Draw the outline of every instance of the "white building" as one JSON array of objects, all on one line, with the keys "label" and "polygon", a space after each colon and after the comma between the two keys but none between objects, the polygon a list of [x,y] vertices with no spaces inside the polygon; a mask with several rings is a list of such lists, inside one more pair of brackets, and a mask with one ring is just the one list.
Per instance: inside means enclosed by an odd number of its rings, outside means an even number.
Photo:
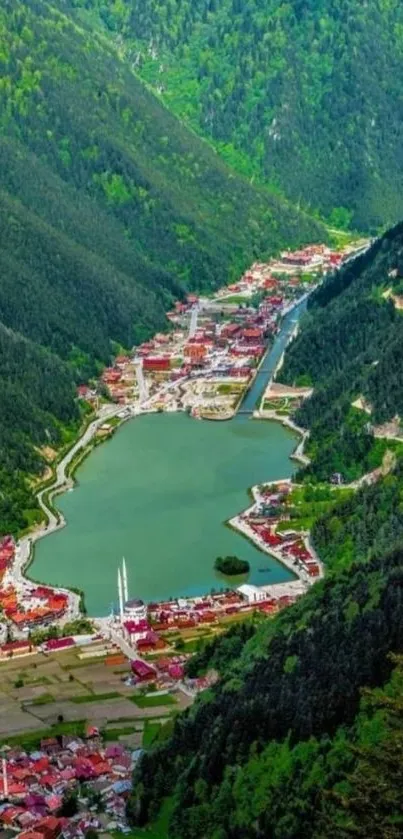
[{"label": "white building", "polygon": [[250,604],[263,601],[267,599],[267,595],[263,589],[257,586],[248,584],[243,584],[236,589],[242,597],[244,599]]},{"label": "white building", "polygon": [[138,622],[147,618],[147,607],[141,599],[130,599],[125,602],[124,607],[124,619],[133,621]]},{"label": "white building", "polygon": [[147,619],[147,608],[143,601],[139,599],[129,599],[128,592],[128,579],[125,559],[123,557],[122,568],[118,568],[117,576],[119,607],[119,614],[121,625],[126,621],[138,622]]}]

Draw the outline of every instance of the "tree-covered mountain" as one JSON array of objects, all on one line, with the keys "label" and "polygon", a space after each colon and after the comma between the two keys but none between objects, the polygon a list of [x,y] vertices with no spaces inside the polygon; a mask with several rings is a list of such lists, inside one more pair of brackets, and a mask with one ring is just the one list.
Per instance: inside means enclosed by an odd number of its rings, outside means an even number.
[{"label": "tree-covered mountain", "polygon": [[299,409],[296,419],[311,430],[308,448],[313,463],[300,474],[302,479],[328,478],[336,468],[351,477],[382,462],[384,466],[376,481],[337,501],[314,522],[310,539],[326,567],[326,578],[312,587],[296,604],[272,619],[235,627],[200,650],[187,667],[191,677],[211,670],[219,673],[219,680],[199,697],[191,709],[177,717],[170,738],[145,755],[136,773],[129,812],[134,824],[143,825],[169,811],[169,836],[173,839],[316,839],[359,837],[370,839],[399,838],[403,829],[403,810],[400,797],[403,721],[403,688],[401,655],[403,651],[403,444],[392,440],[374,440],[373,427],[402,412],[402,356],[403,224],[399,225],[375,242],[368,251],[332,275],[314,293],[300,331],[286,353],[282,374],[283,381],[314,384],[314,395]]},{"label": "tree-covered mountain", "polygon": [[352,225],[365,230],[395,223],[403,214],[403,154],[400,140],[403,111],[400,82],[403,71],[403,8],[399,0],[373,0],[368,4],[355,0],[291,0],[131,0],[74,0],[76,6],[111,33],[145,79],[159,92],[164,102],[199,132],[210,138],[225,158],[250,175],[267,180],[294,200],[316,209],[335,222],[352,220]]},{"label": "tree-covered mountain", "polygon": [[401,310],[401,292],[403,288],[403,224],[399,224],[374,243],[368,251],[333,275],[313,294],[309,304],[309,311],[286,355],[280,377],[283,382],[306,382],[314,385],[314,394],[303,405],[296,415],[297,422],[311,431],[307,449],[313,464],[305,471],[304,475],[326,480],[335,472],[340,472],[345,480],[353,479],[380,465],[386,446],[393,447],[393,442],[377,439],[373,434],[379,425],[395,418],[403,418],[403,314]]},{"label": "tree-covered mountain", "polygon": [[44,464],[38,449],[48,442],[56,446],[62,439],[61,425],[79,421],[74,399],[74,384],[87,378],[111,357],[113,346],[129,347],[166,325],[165,312],[173,300],[191,289],[209,290],[236,276],[255,257],[292,243],[325,238],[325,228],[283,200],[256,189],[226,166],[208,146],[189,131],[149,92],[109,41],[78,20],[70,0],[3,0],[0,10],[0,463],[2,490],[0,505],[0,533],[9,528],[15,531],[28,520],[22,511],[34,503],[25,486],[24,473],[41,470]]},{"label": "tree-covered mountain", "polygon": [[[164,798],[171,799],[170,836],[180,839],[298,839],[304,835],[313,839],[358,836],[397,839],[402,830],[403,813],[399,792],[402,750],[402,670],[392,657],[403,650],[403,545],[390,552],[374,530],[373,514],[376,509],[378,531],[389,514],[392,485],[399,499],[403,491],[402,464],[393,473],[333,508],[328,521],[319,522],[314,532],[315,547],[325,556],[329,574],[298,602],[272,620],[263,619],[259,625],[233,628],[226,636],[214,640],[191,661],[192,675],[212,667],[220,673],[218,684],[202,694],[191,709],[177,717],[171,739],[144,757],[137,773],[129,814],[138,825],[154,818]],[[350,525],[342,551],[343,534],[334,524],[344,522],[347,504]],[[368,531],[367,545],[361,540]]]}]

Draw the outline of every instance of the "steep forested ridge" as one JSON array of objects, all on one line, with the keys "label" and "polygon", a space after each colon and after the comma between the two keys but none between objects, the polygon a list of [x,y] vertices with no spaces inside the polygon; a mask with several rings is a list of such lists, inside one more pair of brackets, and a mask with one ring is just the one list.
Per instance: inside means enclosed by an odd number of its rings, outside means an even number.
[{"label": "steep forested ridge", "polygon": [[76,6],[101,20],[106,30],[115,36],[140,73],[157,89],[167,105],[212,141],[223,155],[243,171],[269,180],[295,200],[317,209],[336,222],[351,219],[354,226],[367,229],[396,222],[403,214],[401,125],[403,116],[400,79],[403,71],[403,8],[399,0],[373,0],[368,4],[355,0],[319,0],[315,2],[272,0],[116,0],[74,0]]},{"label": "steep forested ridge", "polygon": [[[326,578],[313,586],[297,603],[274,618],[235,628],[205,646],[190,662],[188,670],[191,677],[211,669],[220,673],[219,681],[197,699],[193,707],[177,719],[170,739],[145,756],[134,776],[135,786],[129,809],[133,822],[140,825],[156,818],[162,803],[170,808],[169,836],[175,839],[321,839],[360,837],[367,839],[398,839],[403,833],[403,809],[398,788],[402,778],[403,696],[402,663],[403,642],[403,455],[401,442],[374,440],[372,427],[402,411],[402,312],[398,307],[403,285],[403,225],[399,225],[375,242],[369,251],[329,277],[314,294],[300,332],[286,353],[281,377],[288,382],[312,382],[316,390],[297,412],[297,420],[310,428],[312,465],[302,471],[301,479],[322,479],[338,467],[353,474],[371,468],[383,459],[384,468],[375,482],[337,500],[314,522],[311,541],[326,567]],[[350,404],[360,395],[371,414]]]},{"label": "steep forested ridge", "polygon": [[[402,741],[402,674],[390,654],[403,651],[403,555],[401,546],[390,553],[373,537],[372,516],[375,508],[378,512],[377,526],[389,513],[391,479],[401,497],[403,486],[401,466],[373,487],[366,487],[332,511],[332,520],[343,522],[347,502],[350,525],[345,552],[333,539],[331,523],[318,525],[314,544],[325,554],[329,571],[326,579],[312,588],[299,602],[271,621],[266,620],[254,627],[233,629],[226,637],[215,640],[192,660],[192,674],[212,666],[220,671],[221,679],[215,687],[202,694],[192,709],[177,719],[171,739],[142,760],[130,809],[133,819],[139,823],[154,816],[163,797],[171,795],[173,806],[169,834],[176,839],[299,839],[302,835],[315,839],[334,836],[398,837],[403,815],[398,793],[398,781],[392,768],[400,764]],[[374,802],[371,819],[367,808],[370,788]],[[362,534],[368,529],[368,545],[363,549]],[[369,770],[379,760],[379,776]],[[384,692],[364,693],[385,684]],[[364,792],[364,775],[367,779],[367,796]],[[379,803],[383,794],[387,807]]]},{"label": "steep forested ridge", "polygon": [[75,18],[70,0],[3,0],[0,10],[0,452],[0,470],[3,493],[0,503],[0,533],[27,523],[22,510],[34,503],[24,484],[24,473],[43,469],[43,459],[38,451],[45,443],[60,444],[63,424],[77,424],[78,412],[74,402],[74,385],[93,374],[111,358],[113,346],[129,347],[166,325],[165,310],[188,289],[210,289],[236,276],[258,254],[277,250],[286,244],[325,238],[324,228],[285,202],[256,189],[229,170],[213,151],[178,122],[145,88],[109,41]]},{"label": "steep forested ridge", "polygon": [[[280,377],[283,382],[308,382],[314,385],[314,394],[296,414],[297,421],[311,431],[307,450],[314,462],[304,475],[327,480],[335,470],[346,479],[353,479],[379,465],[386,446],[385,441],[374,439],[373,428],[397,416],[403,418],[403,314],[400,308],[400,296],[403,285],[403,225],[399,224],[374,243],[370,250],[334,274],[311,297],[308,313],[297,337],[288,350]],[[369,412],[355,408],[352,404],[362,396]]]}]

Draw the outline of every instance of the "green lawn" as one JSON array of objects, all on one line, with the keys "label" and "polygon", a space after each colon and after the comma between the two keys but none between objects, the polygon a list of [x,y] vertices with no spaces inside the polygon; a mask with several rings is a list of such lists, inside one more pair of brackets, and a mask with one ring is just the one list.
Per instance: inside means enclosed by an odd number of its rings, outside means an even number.
[{"label": "green lawn", "polygon": [[172,704],[176,704],[176,700],[173,696],[169,694],[159,695],[150,695],[148,696],[140,694],[137,694],[129,698],[140,708],[162,706]]},{"label": "green lawn", "polygon": [[239,392],[238,389],[231,384],[229,383],[220,383],[217,388],[217,392],[221,395],[237,394]]},{"label": "green lawn", "polygon": [[244,304],[249,305],[250,301],[250,297],[239,295],[234,294],[224,298],[220,298],[218,302],[223,305],[228,304]]},{"label": "green lawn", "polygon": [[[31,669],[26,669],[22,675],[25,681],[25,685],[34,686],[47,685],[51,684],[51,680],[46,676],[42,676],[31,678],[29,674]],[[53,673],[53,679],[55,676]]]},{"label": "green lawn", "polygon": [[106,652],[99,656],[92,656],[82,661],[78,660],[76,663],[64,665],[61,665],[64,670],[68,671],[86,667],[92,665],[103,663],[107,654]]},{"label": "green lawn", "polygon": [[168,739],[172,735],[174,723],[174,719],[170,716],[165,722],[148,719],[145,722],[143,732],[143,737],[142,744],[145,749],[149,748],[157,743],[161,743]]},{"label": "green lawn", "polygon": [[321,484],[315,485],[307,484],[303,484],[299,486],[294,486],[285,503],[282,509],[291,516],[289,519],[281,522],[277,525],[278,532],[290,530],[310,530],[318,517],[328,512],[334,504],[342,499],[350,496],[353,491],[349,488],[344,487],[338,488],[333,488],[328,484]]},{"label": "green lawn", "polygon": [[132,725],[131,726],[111,728],[103,731],[102,735],[105,742],[118,740],[120,736],[129,735],[134,733],[137,731],[136,726]]},{"label": "green lawn", "polygon": [[51,703],[55,701],[54,696],[49,693],[45,693],[38,696],[32,699],[33,700],[28,700],[27,704],[31,706],[38,706],[47,704]]},{"label": "green lawn", "polygon": [[32,750],[38,747],[42,739],[64,735],[76,735],[81,737],[85,734],[86,723],[85,719],[80,721],[64,722],[59,723],[50,728],[30,732],[26,732],[19,735],[7,736],[0,739],[0,746],[6,744],[12,746],[19,745],[28,750]]},{"label": "green lawn", "polygon": [[161,723],[147,720],[144,727],[143,736],[143,742],[142,744],[144,748],[149,748],[155,741],[158,737],[161,727]]}]

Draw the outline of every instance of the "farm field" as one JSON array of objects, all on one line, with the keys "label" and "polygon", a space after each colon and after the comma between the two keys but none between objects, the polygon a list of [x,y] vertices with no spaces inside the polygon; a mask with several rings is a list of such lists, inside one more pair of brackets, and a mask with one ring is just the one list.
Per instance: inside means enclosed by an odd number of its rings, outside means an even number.
[{"label": "farm field", "polygon": [[22,657],[15,657],[0,662],[0,742],[15,738],[21,741],[37,734],[39,739],[50,731],[65,727],[80,728],[86,723],[95,725],[103,731],[109,740],[130,738],[130,745],[137,747],[143,745],[143,737],[150,741],[150,730],[145,736],[144,729],[148,719],[158,724],[151,734],[153,739],[162,723],[190,703],[190,699],[179,692],[174,696],[168,695],[164,703],[160,701],[156,704],[139,694],[139,689],[124,684],[129,672],[129,662],[116,666],[107,665],[102,657],[80,660],[77,648],[51,654],[37,653]]}]

